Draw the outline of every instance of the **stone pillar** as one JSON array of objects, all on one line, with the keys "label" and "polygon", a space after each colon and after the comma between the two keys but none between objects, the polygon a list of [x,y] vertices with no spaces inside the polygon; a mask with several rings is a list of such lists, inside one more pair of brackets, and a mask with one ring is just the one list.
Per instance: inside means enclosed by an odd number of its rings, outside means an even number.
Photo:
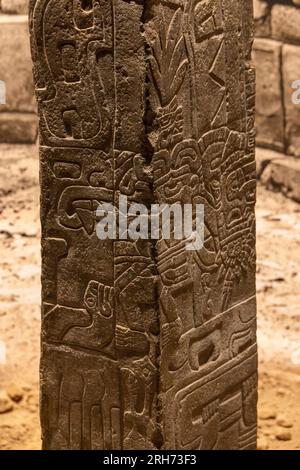
[{"label": "stone pillar", "polygon": [[[30,0],[30,23],[34,72],[40,119],[41,205],[43,268],[42,348],[41,369],[41,412],[44,449],[254,449],[256,444],[256,394],[255,253],[254,72],[249,63],[252,38],[251,3],[247,0],[180,0],[133,2],[117,0]],[[134,240],[122,238],[100,241],[96,233],[96,210],[100,203],[118,203],[120,195],[126,195],[130,203],[204,204],[205,214],[205,244],[201,250],[187,251],[185,240]]]}]

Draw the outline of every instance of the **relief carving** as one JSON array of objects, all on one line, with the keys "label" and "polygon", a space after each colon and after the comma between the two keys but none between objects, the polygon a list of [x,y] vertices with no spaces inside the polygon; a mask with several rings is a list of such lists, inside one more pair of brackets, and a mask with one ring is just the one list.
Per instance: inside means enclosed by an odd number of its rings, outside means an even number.
[{"label": "relief carving", "polygon": [[[254,121],[255,75],[250,63],[252,19],[242,0],[167,0],[127,3],[122,0],[30,0],[30,25],[33,62],[40,121],[41,203],[43,269],[42,349],[41,366],[41,411],[44,449],[254,449],[256,445],[256,404],[257,384],[255,275],[255,140]],[[186,251],[186,240],[98,240],[96,230],[96,211],[100,203],[115,203],[122,194],[130,201],[145,204],[204,204],[204,247],[197,251]]]}]

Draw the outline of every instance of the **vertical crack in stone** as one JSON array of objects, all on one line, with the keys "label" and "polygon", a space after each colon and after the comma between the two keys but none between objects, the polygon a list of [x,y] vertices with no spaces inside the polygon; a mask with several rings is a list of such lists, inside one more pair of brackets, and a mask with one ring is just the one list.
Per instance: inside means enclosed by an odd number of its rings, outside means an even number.
[{"label": "vertical crack in stone", "polygon": [[[150,94],[149,63],[148,61],[151,50],[146,37],[145,30],[145,25],[148,21],[150,16],[151,0],[143,0],[143,10],[141,18],[141,34],[143,35],[145,48],[146,71],[145,82],[145,103],[144,124],[145,132],[143,149],[145,161],[149,167],[152,177],[151,189],[152,193],[152,204],[158,203],[155,199],[155,194],[153,168],[153,159],[155,150],[150,138],[154,127],[155,115],[150,102]],[[157,449],[159,449],[163,446],[163,442],[161,426],[162,412],[160,398],[160,351],[161,347],[160,326],[160,318],[159,295],[158,288],[157,251],[156,241],[151,238],[152,255],[156,268],[156,277],[155,286],[157,309],[157,354],[156,365],[158,370],[156,399],[156,421],[155,426],[157,430],[154,443]]]}]

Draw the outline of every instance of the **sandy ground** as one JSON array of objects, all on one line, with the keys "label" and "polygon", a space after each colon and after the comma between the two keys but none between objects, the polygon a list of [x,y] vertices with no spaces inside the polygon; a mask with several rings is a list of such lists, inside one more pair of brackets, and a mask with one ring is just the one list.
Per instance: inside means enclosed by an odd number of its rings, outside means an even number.
[{"label": "sandy ground", "polygon": [[[38,389],[40,273],[39,223],[38,204],[39,195],[38,180],[38,162],[35,146],[5,146],[1,145],[0,150],[0,301],[0,449],[40,449],[40,439],[38,405]],[[258,305],[259,377],[259,433],[258,448],[263,449],[300,449],[300,289],[300,206],[278,194],[269,192],[259,185],[257,206],[258,262],[257,273]]]},{"label": "sandy ground", "polygon": [[[38,377],[40,310],[40,276],[39,215],[38,161],[35,146],[16,146],[10,147],[1,145],[0,150],[0,310],[0,383],[2,390],[0,394],[0,443],[0,449],[40,449],[38,406]],[[7,393],[20,401],[8,400]]]},{"label": "sandy ground", "polygon": [[258,447],[262,449],[300,449],[300,288],[300,205],[286,198],[282,194],[269,192],[259,185],[258,190],[257,210],[257,276],[258,310],[259,379],[259,436]]}]

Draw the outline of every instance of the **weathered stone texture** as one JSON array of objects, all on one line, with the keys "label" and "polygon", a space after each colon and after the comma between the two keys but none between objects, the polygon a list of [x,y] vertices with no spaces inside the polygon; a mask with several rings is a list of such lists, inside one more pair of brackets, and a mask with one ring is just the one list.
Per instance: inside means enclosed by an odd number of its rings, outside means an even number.
[{"label": "weathered stone texture", "polygon": [[[151,63],[151,106],[158,118],[158,137],[155,141],[155,153],[153,161],[155,197],[160,203],[189,202],[201,201],[205,208],[206,245],[203,250],[190,254],[183,249],[181,241],[168,245],[162,240],[157,247],[159,278],[161,349],[160,396],[162,411],[162,429],[164,446],[169,449],[250,448],[255,447],[255,408],[256,404],[255,341],[254,253],[253,210],[255,194],[254,135],[254,73],[245,63],[249,57],[251,39],[249,2],[235,1],[221,2],[211,2],[190,2],[190,22],[175,8],[156,6],[150,9],[153,17],[146,25],[152,52]],[[181,123],[181,127],[175,127],[170,117],[170,109]],[[240,250],[242,264],[232,260]],[[231,421],[233,410],[237,411],[236,418]],[[184,36],[186,30],[191,32]]]},{"label": "weathered stone texture", "polygon": [[294,200],[300,203],[300,159],[293,157],[287,158],[284,155],[278,154],[277,158],[273,158],[266,167],[261,176],[261,182],[268,188],[273,190],[282,192],[285,196]]},{"label": "weathered stone texture", "polygon": [[[256,417],[255,252],[254,72],[249,64],[252,39],[251,4],[248,0],[179,0],[136,2],[98,0],[82,2],[31,0],[30,19],[35,80],[40,119],[42,202],[43,298],[42,354],[41,365],[43,448],[50,449],[253,449],[256,444]],[[95,231],[95,210],[100,202],[117,202],[120,193],[128,196],[131,201],[150,203],[202,203],[205,207],[205,245],[201,251],[187,252],[184,240],[168,241],[98,240]]]},{"label": "weathered stone texture", "polygon": [[266,169],[270,164],[272,161],[280,159],[285,158],[285,154],[281,153],[265,148],[258,147],[256,150],[256,169],[257,179],[261,181],[263,181],[264,177],[264,173]]},{"label": "weathered stone texture", "polygon": [[269,147],[280,151],[284,150],[284,140],[285,136],[284,121],[284,111],[282,97],[281,62],[282,45],[272,40],[264,39],[257,39],[254,44],[253,53],[253,61],[257,71],[257,85],[256,114],[257,144]]}]

